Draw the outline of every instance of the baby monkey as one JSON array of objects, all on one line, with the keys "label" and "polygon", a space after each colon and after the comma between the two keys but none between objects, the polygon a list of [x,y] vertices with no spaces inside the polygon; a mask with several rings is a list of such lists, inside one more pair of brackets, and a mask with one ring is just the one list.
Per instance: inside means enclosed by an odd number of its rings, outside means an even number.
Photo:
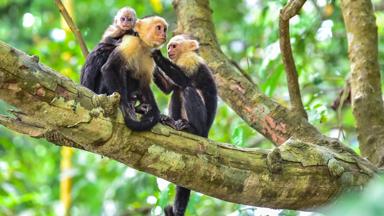
[{"label": "baby monkey", "polygon": [[134,28],[137,19],[135,10],[129,7],[122,7],[118,12],[115,17],[112,25],[110,25],[104,33],[102,39],[86,58],[86,61],[81,70],[81,84],[86,87],[98,94],[101,94],[101,68],[106,62],[108,58],[112,52],[121,41],[121,38],[125,35],[136,35]]},{"label": "baby monkey", "polygon": [[123,35],[128,34],[133,35],[137,34],[133,31],[137,19],[135,10],[129,7],[122,7],[117,13],[114,19],[114,20],[113,24],[108,27],[104,33],[102,39],[104,40],[109,37],[110,38],[118,39],[122,37]]}]

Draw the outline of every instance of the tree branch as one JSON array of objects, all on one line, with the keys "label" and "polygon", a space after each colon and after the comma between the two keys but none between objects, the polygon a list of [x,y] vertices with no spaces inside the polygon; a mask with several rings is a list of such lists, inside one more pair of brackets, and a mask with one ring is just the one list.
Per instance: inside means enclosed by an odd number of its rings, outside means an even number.
[{"label": "tree branch", "polygon": [[87,57],[89,53],[84,40],[82,36],[80,31],[76,25],[66,9],[61,0],[55,0],[55,2],[60,12],[64,18],[67,24],[71,30],[74,34],[76,39],[80,46],[83,56]]},{"label": "tree branch", "polygon": [[380,79],[381,81],[378,59],[378,36],[374,13],[371,1],[367,0],[358,0],[354,1],[346,0],[341,0],[342,11],[346,27],[349,49],[349,57],[351,64],[351,96],[353,113],[356,119],[358,137],[362,154],[370,159],[374,163],[380,167],[384,167],[384,110],[382,98],[381,86]]},{"label": "tree branch", "polygon": [[303,209],[316,207],[327,203],[345,189],[353,187],[361,188],[377,171],[374,167],[347,149],[343,148],[336,140],[319,139],[316,144],[291,139],[272,151],[265,150],[237,148],[232,145],[216,142],[190,134],[177,131],[157,124],[150,132],[132,132],[124,124],[121,112],[117,111],[118,98],[115,94],[109,97],[95,94],[38,62],[36,58],[27,55],[0,41],[0,97],[20,110],[12,112],[17,118],[0,116],[0,123],[30,136],[46,138],[58,145],[74,147],[105,156],[137,169],[211,196],[238,203],[276,208]]},{"label": "tree branch", "polygon": [[283,61],[286,73],[288,87],[292,111],[296,114],[307,119],[308,117],[303,105],[301,97],[300,89],[297,70],[295,64],[294,58],[293,58],[289,32],[289,21],[293,16],[297,15],[300,10],[306,1],[304,0],[291,0],[280,12],[279,23],[280,43],[280,47]]}]

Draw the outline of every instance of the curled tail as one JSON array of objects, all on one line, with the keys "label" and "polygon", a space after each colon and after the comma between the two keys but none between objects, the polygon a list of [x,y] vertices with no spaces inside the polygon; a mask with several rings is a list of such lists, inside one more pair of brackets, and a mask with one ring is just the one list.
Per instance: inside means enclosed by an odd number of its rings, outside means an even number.
[{"label": "curled tail", "polygon": [[149,130],[160,121],[160,114],[158,110],[156,109],[152,110],[147,113],[143,115],[141,120],[137,120],[136,116],[135,109],[132,105],[127,107],[121,107],[123,113],[124,119],[126,126],[132,130],[137,131],[144,131]]}]

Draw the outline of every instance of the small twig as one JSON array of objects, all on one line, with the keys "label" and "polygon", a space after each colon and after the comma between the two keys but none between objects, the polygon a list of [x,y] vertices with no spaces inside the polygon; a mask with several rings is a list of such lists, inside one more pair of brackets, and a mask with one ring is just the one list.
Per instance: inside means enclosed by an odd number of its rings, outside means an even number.
[{"label": "small twig", "polygon": [[350,78],[348,78],[346,82],[346,84],[343,88],[339,93],[338,97],[336,98],[331,106],[332,109],[338,112],[340,107],[343,108],[344,105],[350,103],[351,101],[351,93]]},{"label": "small twig", "polygon": [[280,47],[287,78],[288,89],[291,103],[292,111],[307,119],[307,114],[304,108],[301,97],[297,71],[292,53],[289,32],[289,20],[298,13],[301,8],[305,2],[305,0],[291,0],[280,12],[279,26],[280,36]]},{"label": "small twig", "polygon": [[346,82],[346,84],[339,94],[338,98],[336,99],[331,107],[336,111],[337,120],[339,131],[338,140],[342,135],[344,139],[345,137],[344,132],[343,132],[342,113],[342,109],[345,103],[346,103],[350,102],[351,98],[351,94],[350,77],[349,77]]},{"label": "small twig", "polygon": [[74,34],[76,39],[80,46],[82,53],[84,56],[84,57],[88,56],[89,53],[84,40],[78,28],[75,24],[73,20],[66,9],[61,0],[55,0],[55,2],[60,12],[64,18],[67,24],[71,30]]},{"label": "small twig", "polygon": [[244,77],[253,84],[255,84],[252,79],[250,75],[246,73],[248,72],[244,71],[236,61],[229,59],[230,63],[237,68]]}]

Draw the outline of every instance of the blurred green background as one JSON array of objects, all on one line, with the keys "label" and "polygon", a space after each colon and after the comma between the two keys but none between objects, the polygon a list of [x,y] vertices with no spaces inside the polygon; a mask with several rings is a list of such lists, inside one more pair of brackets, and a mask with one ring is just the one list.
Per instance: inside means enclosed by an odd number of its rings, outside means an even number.
[{"label": "blurred green background", "polygon": [[[132,215],[159,214],[162,207],[172,202],[175,187],[165,181],[144,173],[138,172],[119,163],[84,151],[75,151],[72,158],[73,168],[65,173],[60,171],[61,149],[43,140],[31,139],[0,126],[0,215],[63,215],[64,208],[60,201],[60,181],[64,175],[71,177],[73,185],[71,194],[72,204],[71,215]],[[312,0],[306,3],[299,17],[295,17],[291,22],[291,39],[297,67],[300,74],[300,81],[304,103],[309,115],[310,122],[317,126],[323,133],[333,137],[338,137],[359,153],[352,112],[348,104],[339,113],[330,108],[349,74],[346,34],[338,1]],[[212,0],[211,6],[217,33],[223,51],[245,71],[265,94],[273,98],[284,105],[288,105],[288,94],[278,41],[278,11],[287,1],[271,0],[267,1],[255,0]],[[72,34],[63,28],[62,20],[54,1],[34,0],[0,0],[0,39],[26,52],[40,57],[41,62],[79,83],[80,69],[85,60]],[[144,1],[140,0],[122,1],[107,0],[101,1],[77,0],[72,2],[72,12],[90,50],[96,45],[118,9],[127,5],[135,8],[139,17],[152,14],[159,14],[168,20],[171,30],[175,28],[175,14],[172,8],[171,0],[156,0]],[[210,134],[211,139],[245,147],[272,148],[271,143],[245,124],[230,108],[220,101],[218,113]],[[293,211],[270,211],[226,202],[197,193],[192,193],[187,215],[292,215],[305,214]],[[347,209],[352,210],[357,208],[364,213],[354,215],[384,215],[383,205],[376,203],[384,199],[384,183],[379,180],[370,186],[365,195],[348,195],[345,201],[339,201],[329,210],[325,210],[327,215],[339,215]],[[384,2],[374,0],[380,41],[380,57],[384,51]],[[168,97],[162,94],[154,87],[156,98],[162,110],[166,113]],[[0,102],[0,113],[5,114],[9,108],[7,104]],[[380,58],[381,71],[383,71],[384,59]],[[375,192],[374,199],[369,195]]]}]

